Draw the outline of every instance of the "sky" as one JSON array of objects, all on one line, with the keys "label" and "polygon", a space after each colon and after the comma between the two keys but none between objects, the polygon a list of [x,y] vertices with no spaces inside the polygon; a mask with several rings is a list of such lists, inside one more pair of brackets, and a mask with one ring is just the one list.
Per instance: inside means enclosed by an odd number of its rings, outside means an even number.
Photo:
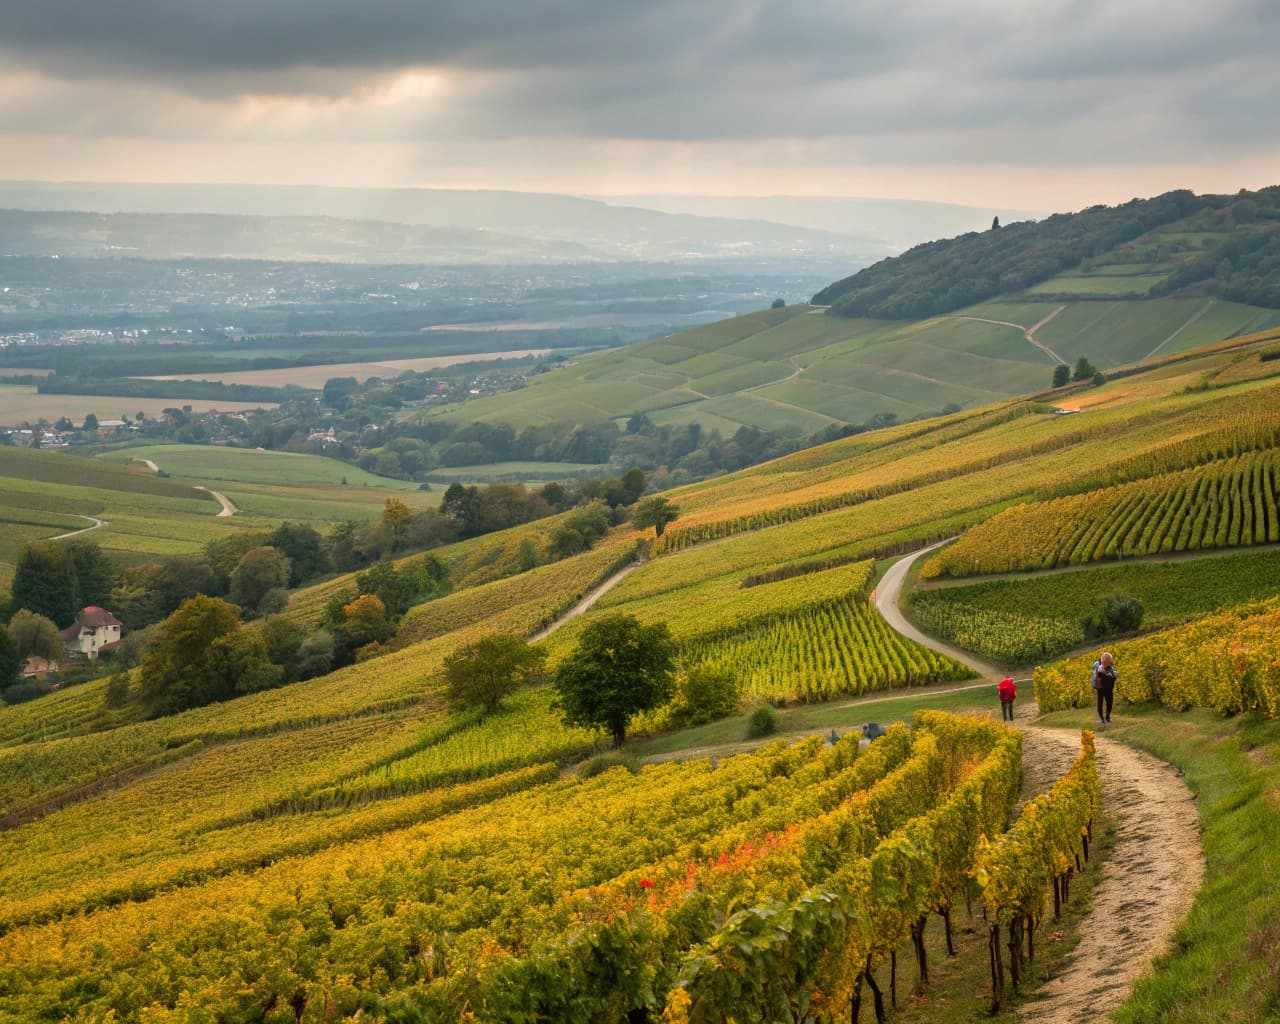
[{"label": "sky", "polygon": [[491,188],[601,195],[635,193],[900,197],[1027,209],[1070,209],[1183,187],[1220,192],[1280,183],[1280,2],[1273,0],[660,0],[0,0],[0,175],[2,179],[219,182]]}]

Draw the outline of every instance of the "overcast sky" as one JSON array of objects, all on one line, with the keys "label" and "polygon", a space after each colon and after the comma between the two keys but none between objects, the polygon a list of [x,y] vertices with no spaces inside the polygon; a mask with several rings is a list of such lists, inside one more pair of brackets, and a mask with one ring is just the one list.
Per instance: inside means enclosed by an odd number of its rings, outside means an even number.
[{"label": "overcast sky", "polygon": [[899,196],[1043,210],[1073,208],[1181,187],[1217,192],[1280,182],[1280,4],[1273,0],[590,0],[0,0],[0,178],[250,182],[511,188],[531,191]]}]

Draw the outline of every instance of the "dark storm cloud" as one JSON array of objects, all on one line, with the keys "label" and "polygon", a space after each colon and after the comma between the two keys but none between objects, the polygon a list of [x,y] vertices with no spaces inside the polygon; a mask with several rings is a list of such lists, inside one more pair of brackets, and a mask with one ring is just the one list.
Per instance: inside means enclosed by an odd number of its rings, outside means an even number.
[{"label": "dark storm cloud", "polygon": [[[1021,162],[1184,156],[1215,146],[1272,146],[1279,133],[1273,98],[1280,90],[1280,4],[1273,0],[1154,2],[1143,0],[860,0],[475,0],[417,3],[406,0],[227,0],[197,4],[162,0],[0,0],[0,56],[66,81],[108,78],[133,91],[129,110],[113,116],[136,132],[181,133],[185,126],[144,95],[150,81],[214,105],[241,94],[356,98],[380,77],[409,67],[463,72],[446,98],[322,117],[298,130],[326,138],[436,138],[573,137],[670,140],[844,138],[865,161],[1019,158]],[[0,112],[0,126],[13,130],[56,117],[61,99],[52,94]],[[107,95],[80,108],[80,123],[109,133],[113,120]]]}]

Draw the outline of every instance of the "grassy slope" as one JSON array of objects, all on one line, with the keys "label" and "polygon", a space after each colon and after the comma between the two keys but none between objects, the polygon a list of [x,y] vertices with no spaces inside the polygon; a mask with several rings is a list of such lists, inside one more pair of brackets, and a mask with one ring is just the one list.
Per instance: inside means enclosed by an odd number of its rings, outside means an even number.
[{"label": "grassy slope", "polygon": [[968,408],[1046,387],[1055,361],[1026,340],[1019,328],[985,321],[1003,321],[1029,328],[1064,306],[1035,336],[1070,364],[1083,355],[1104,370],[1138,361],[1154,350],[1167,355],[1274,324],[1280,314],[1244,305],[1195,299],[1159,299],[1143,301],[1068,301],[1027,298],[987,303],[915,323],[829,317],[806,305],[751,314],[614,351],[586,356],[566,368],[536,377],[518,392],[479,399],[435,414],[456,422],[501,421],[520,426],[573,419],[595,422],[644,410],[659,424],[696,422],[729,434],[742,425],[810,434],[834,423],[861,423],[877,413],[889,412],[906,419],[954,404]]}]

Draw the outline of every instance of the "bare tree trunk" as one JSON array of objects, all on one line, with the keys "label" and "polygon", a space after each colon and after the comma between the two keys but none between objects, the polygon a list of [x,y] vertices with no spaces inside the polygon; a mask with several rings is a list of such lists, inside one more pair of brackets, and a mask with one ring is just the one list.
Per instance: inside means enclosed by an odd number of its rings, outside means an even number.
[{"label": "bare tree trunk", "polygon": [[911,925],[911,933],[918,965],[919,981],[920,990],[927,988],[929,983],[927,955],[924,939],[925,929],[927,925],[928,917],[927,913],[922,915]]},{"label": "bare tree trunk", "polygon": [[896,989],[896,950],[891,952],[890,957],[891,970],[890,973],[890,993],[891,1007],[895,1012],[897,1008]]},{"label": "bare tree trunk", "polygon": [[1009,971],[1011,987],[1015,993],[1019,991],[1021,978],[1020,974],[1021,948],[1021,916],[1015,916],[1009,926],[1008,946],[1010,955]]},{"label": "bare tree trunk", "polygon": [[873,994],[874,1007],[877,1024],[884,1024],[885,1018],[885,1011],[882,993],[875,980],[871,968],[871,959],[869,955],[864,976]]},{"label": "bare tree trunk", "polygon": [[947,949],[949,958],[956,955],[953,944],[950,906],[948,905],[939,912],[944,924],[944,931]]},{"label": "bare tree trunk", "polygon": [[1004,976],[1002,960],[1000,937],[1000,927],[997,921],[989,926],[989,957],[992,981],[992,1014],[1001,1012],[1004,1008]]}]

